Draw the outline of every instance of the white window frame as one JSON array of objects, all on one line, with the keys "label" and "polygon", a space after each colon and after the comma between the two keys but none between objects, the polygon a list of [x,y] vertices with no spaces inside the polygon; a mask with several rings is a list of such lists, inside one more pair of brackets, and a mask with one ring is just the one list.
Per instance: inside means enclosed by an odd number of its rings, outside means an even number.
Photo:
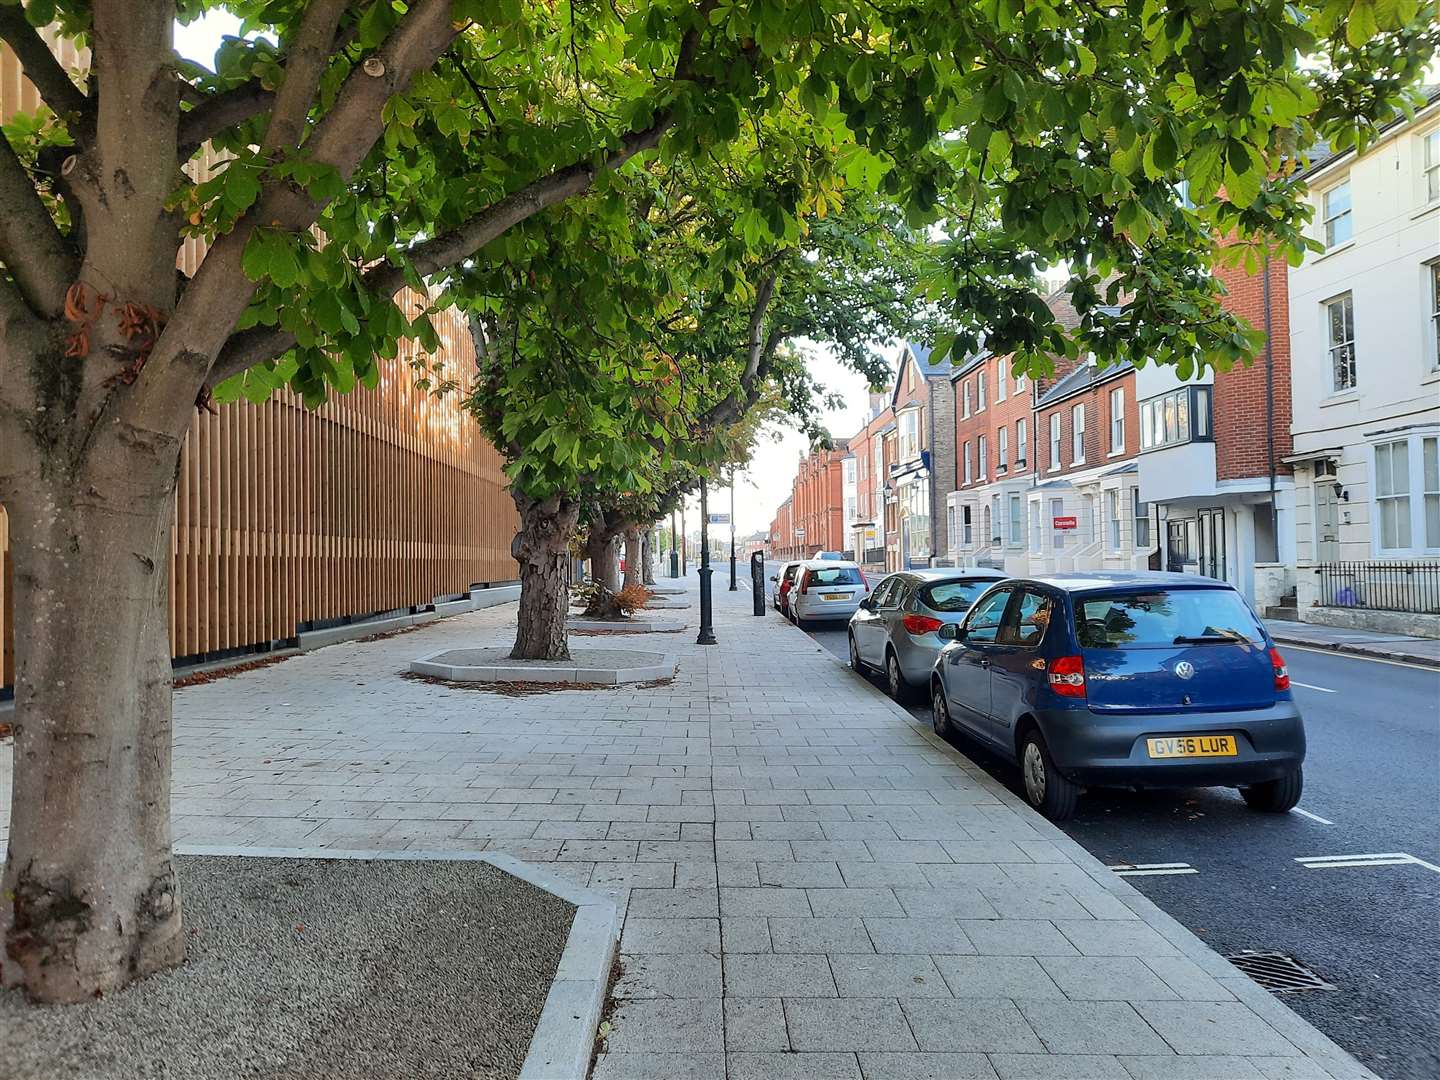
[{"label": "white window frame", "polygon": [[1065,516],[1063,498],[1051,498],[1050,503],[1051,529],[1053,535],[1052,544],[1054,550],[1062,550],[1066,547],[1067,534],[1070,530],[1063,530],[1055,527],[1055,518]]},{"label": "white window frame", "polygon": [[990,501],[990,505],[987,509],[987,517],[990,522],[990,534],[988,541],[991,545],[1004,544],[1003,527],[1001,512],[1002,508],[1000,494],[993,494]]},{"label": "white window frame", "polygon": [[1120,492],[1118,488],[1108,488],[1104,493],[1106,519],[1109,527],[1108,531],[1109,549],[1113,551],[1121,551],[1123,544],[1123,530],[1120,503]]},{"label": "white window frame", "polygon": [[[1151,523],[1149,504],[1140,500],[1139,493],[1139,486],[1131,487],[1131,505],[1130,510],[1132,521],[1132,538],[1133,546],[1137,549],[1149,550],[1152,546],[1151,535]],[[1145,538],[1143,545],[1140,538],[1141,530],[1140,525],[1143,520],[1145,526],[1144,530]]]},{"label": "white window frame", "polygon": [[[1353,197],[1349,176],[1324,189],[1320,196],[1320,216],[1321,239],[1327,251],[1338,249],[1353,241],[1354,234]],[[1343,190],[1349,204],[1343,209],[1332,213],[1330,204],[1332,196]]]},{"label": "white window frame", "polygon": [[997,453],[996,464],[997,475],[1008,471],[1009,463],[1009,435],[1008,426],[1002,426],[996,431],[996,449]]},{"label": "white window frame", "polygon": [[988,460],[986,435],[977,435],[976,443],[977,449],[977,479],[984,482],[988,476]]},{"label": "white window frame", "polygon": [[1058,471],[1062,466],[1062,456],[1063,436],[1060,412],[1057,410],[1049,416],[1050,438],[1050,458],[1049,467],[1050,471]]},{"label": "white window frame", "polygon": [[[1327,351],[1333,393],[1344,393],[1355,389],[1358,381],[1358,360],[1355,341],[1355,322],[1353,293],[1348,291],[1321,303],[1324,322],[1324,338],[1327,342]],[[1342,340],[1337,340],[1334,335],[1334,321],[1331,309],[1337,306],[1348,307],[1348,312],[1342,315]],[[1348,327],[1348,338],[1343,333]],[[1349,381],[1343,381],[1347,374]]]},{"label": "white window frame", "polygon": [[976,385],[976,412],[985,411],[987,406],[985,372],[983,368],[977,372]]},{"label": "white window frame", "polygon": [[1028,460],[1027,454],[1028,446],[1027,440],[1028,436],[1026,419],[1022,417],[1016,420],[1016,466],[1017,470],[1023,467]]},{"label": "white window frame", "polygon": [[962,418],[969,418],[972,414],[971,384],[969,380],[962,380]]},{"label": "white window frame", "polygon": [[1082,464],[1086,461],[1084,444],[1085,432],[1085,406],[1083,402],[1073,406],[1071,410],[1072,422],[1071,438],[1072,446],[1072,465]]},{"label": "white window frame", "polygon": [[1015,393],[1019,394],[1024,392],[1026,388],[1026,376],[1023,372],[1015,376],[1014,387]]},{"label": "white window frame", "polygon": [[1110,419],[1111,439],[1110,455],[1124,454],[1126,447],[1124,387],[1120,386],[1111,390],[1109,398],[1111,415]]},{"label": "white window frame", "polygon": [[972,504],[964,504],[961,508],[961,523],[964,548],[973,548],[973,513]]},{"label": "white window frame", "polygon": [[[1440,504],[1440,427],[1432,427],[1397,439],[1379,439],[1369,445],[1368,450],[1372,518],[1371,537],[1372,553],[1379,557],[1394,558],[1431,556],[1440,555],[1440,535],[1429,536],[1427,512],[1432,500]],[[1382,495],[1379,450],[1386,446],[1404,447],[1405,475],[1405,490]],[[1382,503],[1403,501],[1408,518],[1409,532],[1407,545],[1384,547]],[[1435,447],[1436,468],[1430,476],[1426,476],[1425,461],[1426,444],[1433,441]]]},{"label": "white window frame", "polygon": [[1008,538],[1009,546],[1017,548],[1022,547],[1025,541],[1024,502],[1019,492],[1009,493],[1007,510],[1009,530],[1010,534]]},{"label": "white window frame", "polygon": [[1422,205],[1427,206],[1440,202],[1440,126],[1435,126],[1419,136],[1420,144],[1420,181],[1422,200]]},{"label": "white window frame", "polygon": [[995,399],[997,403],[1007,400],[1007,374],[1005,368],[1005,362],[1003,358],[999,358],[996,362],[996,384]]},{"label": "white window frame", "polygon": [[972,484],[974,479],[973,474],[971,448],[970,440],[966,440],[963,444],[963,471],[964,483],[968,485]]},{"label": "white window frame", "polygon": [[[1424,265],[1428,277],[1430,314],[1428,319],[1429,333],[1429,361],[1428,371],[1433,372],[1440,371],[1440,260],[1434,260]],[[1440,129],[1436,129],[1435,135],[1440,136]]]}]

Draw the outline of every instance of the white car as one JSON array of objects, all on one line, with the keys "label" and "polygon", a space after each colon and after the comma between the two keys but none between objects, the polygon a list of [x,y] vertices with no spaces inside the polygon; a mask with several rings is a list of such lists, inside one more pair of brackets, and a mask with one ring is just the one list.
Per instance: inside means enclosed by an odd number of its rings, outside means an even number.
[{"label": "white car", "polygon": [[817,559],[801,563],[787,598],[790,617],[802,628],[812,621],[849,620],[869,593],[869,587],[859,565],[852,561]]}]

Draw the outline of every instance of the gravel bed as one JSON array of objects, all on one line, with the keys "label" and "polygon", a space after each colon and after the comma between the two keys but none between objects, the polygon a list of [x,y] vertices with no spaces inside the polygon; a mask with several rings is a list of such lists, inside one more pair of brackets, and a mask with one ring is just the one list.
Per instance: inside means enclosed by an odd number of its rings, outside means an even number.
[{"label": "gravel bed", "polygon": [[190,935],[187,963],[95,1003],[66,1007],[35,1007],[17,991],[0,991],[0,1074],[7,1080],[357,1080],[507,1080],[518,1075],[569,933],[574,906],[486,863],[285,859],[238,857],[179,857],[178,862]]}]

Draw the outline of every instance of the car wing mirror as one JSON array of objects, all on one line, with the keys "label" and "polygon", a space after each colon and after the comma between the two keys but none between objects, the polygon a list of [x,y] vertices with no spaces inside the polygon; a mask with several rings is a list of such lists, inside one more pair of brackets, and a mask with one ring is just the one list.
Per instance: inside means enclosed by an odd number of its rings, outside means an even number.
[{"label": "car wing mirror", "polygon": [[954,623],[944,623],[939,628],[937,632],[938,637],[942,640],[949,641],[959,641],[964,639],[964,629],[960,624]]},{"label": "car wing mirror", "polygon": [[858,606],[861,610],[870,611],[874,610],[875,604],[874,606],[873,598],[867,597],[865,599],[861,600]]}]

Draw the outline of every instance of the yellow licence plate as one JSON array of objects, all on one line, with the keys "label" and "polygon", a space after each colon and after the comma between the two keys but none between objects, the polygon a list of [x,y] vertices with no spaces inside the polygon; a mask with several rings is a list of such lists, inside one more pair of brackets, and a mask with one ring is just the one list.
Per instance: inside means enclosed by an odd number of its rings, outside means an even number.
[{"label": "yellow licence plate", "polygon": [[848,594],[823,594],[823,599],[828,600],[845,600],[849,598]]},{"label": "yellow licence plate", "polygon": [[1149,758],[1177,758],[1227,756],[1237,756],[1236,737],[1227,735],[1199,735],[1182,737],[1154,738],[1146,740]]}]

